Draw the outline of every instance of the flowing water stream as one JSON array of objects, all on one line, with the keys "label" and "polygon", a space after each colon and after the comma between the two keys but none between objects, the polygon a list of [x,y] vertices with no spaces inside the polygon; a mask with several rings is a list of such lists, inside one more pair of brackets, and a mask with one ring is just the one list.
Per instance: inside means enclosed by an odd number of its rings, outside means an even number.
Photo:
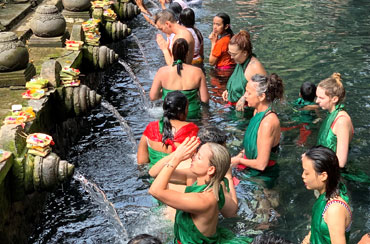
[{"label": "flowing water stream", "polygon": [[132,131],[126,120],[121,116],[115,107],[108,102],[104,100],[101,102],[101,106],[109,110],[119,122],[123,131],[125,131],[129,140],[132,144],[132,152],[135,153],[136,153],[137,149],[137,144]]},{"label": "flowing water stream", "polygon": [[148,65],[149,64],[145,54],[144,49],[142,45],[139,40],[135,34],[131,34],[131,35],[135,40],[135,41],[139,48],[144,60],[146,65]]},{"label": "flowing water stream", "polygon": [[[368,173],[368,163],[370,159],[370,124],[368,120],[370,109],[370,2],[363,0],[313,0],[291,1],[258,0],[242,1],[204,0],[202,8],[195,9],[196,25],[203,34],[205,41],[205,57],[209,56],[210,42],[207,37],[212,30],[212,17],[222,11],[231,15],[231,25],[234,32],[243,29],[250,30],[254,52],[270,74],[274,72],[283,78],[285,86],[285,102],[275,107],[283,127],[289,125],[292,110],[289,103],[298,99],[299,88],[304,81],[318,82],[336,72],[342,73],[347,95],[345,105],[353,121],[355,133],[351,146],[348,165]],[[160,117],[160,103],[155,103],[152,109],[146,94],[150,89],[155,72],[165,63],[155,40],[156,30],[140,17],[129,24],[147,56],[148,66],[135,42],[118,43],[115,50],[121,54],[120,63],[105,71],[99,91],[109,103],[102,103],[107,108],[96,108],[85,120],[90,125],[81,131],[82,137],[70,150],[67,160],[75,164],[78,171],[97,185],[106,195],[106,199],[113,204],[117,214],[129,238],[138,234],[147,233],[159,236],[165,243],[172,239],[172,224],[163,217],[162,211],[148,194],[149,181],[145,167],[137,167],[133,151],[134,143],[139,140],[147,124]],[[298,146],[299,130],[283,131],[279,160],[280,174],[273,192],[265,192],[249,182],[242,182],[237,188],[240,204],[239,217],[221,221],[221,225],[228,227],[238,234],[254,236],[268,229],[295,243],[299,243],[308,231],[311,211],[315,199],[311,191],[306,190],[301,178],[301,154],[315,143],[318,128],[314,126],[306,144]],[[96,204],[92,204],[92,197],[83,190],[82,185],[73,180],[50,195],[39,225],[29,240],[30,243],[119,243],[116,237],[117,232],[110,221]],[[228,147],[233,155],[239,150],[249,118],[223,106],[219,95],[226,85],[225,80],[210,75],[210,67],[206,64],[207,83],[211,94],[211,101],[208,109],[203,109],[203,118],[196,122],[199,126],[213,124],[224,130],[228,136]],[[356,182],[346,182],[352,200],[353,220],[350,243],[357,243],[363,233],[370,230],[370,186]],[[130,126],[134,139],[122,131],[122,124],[117,124],[117,113]]]},{"label": "flowing water stream", "polygon": [[112,225],[116,232],[116,243],[125,243],[128,241],[128,237],[127,232],[120,219],[113,204],[108,200],[106,195],[103,190],[102,190],[95,184],[86,179],[83,175],[78,172],[75,172],[73,178],[81,184],[83,188],[89,195],[94,204],[98,205],[99,208],[107,218]]}]

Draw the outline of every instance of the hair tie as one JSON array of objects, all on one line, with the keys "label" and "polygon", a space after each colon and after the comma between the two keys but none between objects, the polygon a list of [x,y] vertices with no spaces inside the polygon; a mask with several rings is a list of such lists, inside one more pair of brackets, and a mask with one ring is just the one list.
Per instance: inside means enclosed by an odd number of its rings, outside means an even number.
[{"label": "hair tie", "polygon": [[173,62],[172,66],[179,65],[177,64],[182,64],[183,63],[182,60],[178,59],[178,60]]}]

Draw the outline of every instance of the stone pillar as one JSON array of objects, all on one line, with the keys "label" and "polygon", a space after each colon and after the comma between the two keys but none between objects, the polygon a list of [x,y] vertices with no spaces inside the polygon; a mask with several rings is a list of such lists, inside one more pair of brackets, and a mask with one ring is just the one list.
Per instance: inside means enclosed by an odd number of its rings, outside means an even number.
[{"label": "stone pillar", "polygon": [[29,63],[29,54],[27,49],[23,43],[18,38],[15,33],[11,32],[0,32],[0,87],[15,86],[21,86],[25,85],[25,82],[30,80],[36,73],[35,69],[33,65]]},{"label": "stone pillar", "polygon": [[68,33],[66,31],[66,22],[63,16],[59,11],[57,7],[53,5],[42,5],[37,8],[34,16],[31,22],[31,29],[34,34],[29,40],[29,46],[48,47],[63,47],[65,43],[66,38],[68,37]]}]

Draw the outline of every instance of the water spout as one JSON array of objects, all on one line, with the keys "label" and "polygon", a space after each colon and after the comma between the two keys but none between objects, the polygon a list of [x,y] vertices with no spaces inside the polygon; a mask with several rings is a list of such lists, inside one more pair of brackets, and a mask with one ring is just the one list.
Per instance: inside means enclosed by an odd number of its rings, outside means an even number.
[{"label": "water spout", "polygon": [[104,100],[101,102],[101,106],[102,106],[111,112],[114,116],[119,122],[121,127],[126,133],[132,145],[132,152],[135,153],[136,153],[137,149],[137,144],[130,126],[129,126],[127,122],[120,114],[114,106],[108,102]]},{"label": "water spout", "polygon": [[124,60],[120,59],[118,61],[125,69],[127,71],[134,82],[138,87],[142,101],[142,104],[146,110],[147,109],[150,108],[150,104],[148,99],[146,96],[145,91],[140,82],[130,67]]},{"label": "water spout", "polygon": [[135,40],[135,41],[137,44],[141,52],[143,57],[146,64],[147,65],[149,65],[148,61],[144,52],[144,49],[137,36],[133,34],[131,35]]},{"label": "water spout", "polygon": [[76,171],[73,177],[76,181],[80,182],[80,183],[84,189],[89,195],[95,204],[97,204],[106,216],[111,224],[112,224],[116,232],[118,239],[119,243],[128,243],[128,236],[127,232],[120,219],[113,204],[108,200],[106,195],[103,190],[102,190],[95,184],[86,179],[83,175]]}]

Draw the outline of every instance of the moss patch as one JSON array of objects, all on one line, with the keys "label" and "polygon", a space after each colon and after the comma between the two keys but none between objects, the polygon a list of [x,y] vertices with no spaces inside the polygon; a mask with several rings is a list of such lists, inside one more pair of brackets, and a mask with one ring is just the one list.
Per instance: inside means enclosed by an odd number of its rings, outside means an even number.
[{"label": "moss patch", "polygon": [[50,59],[55,59],[63,55],[63,53],[67,50],[63,48],[44,48],[46,47],[41,48],[31,47],[33,48],[29,48],[30,61],[33,62],[34,65],[36,69],[36,73],[39,74],[40,74],[41,68],[42,63],[47,60]]},{"label": "moss patch", "polygon": [[0,117],[1,125],[3,125],[2,121],[3,121],[6,116],[11,115],[11,106],[14,104],[22,104],[23,106],[27,106],[27,100],[22,98],[21,94],[26,91],[24,90],[11,90],[8,88],[0,88],[0,96],[1,100],[0,105]]}]

